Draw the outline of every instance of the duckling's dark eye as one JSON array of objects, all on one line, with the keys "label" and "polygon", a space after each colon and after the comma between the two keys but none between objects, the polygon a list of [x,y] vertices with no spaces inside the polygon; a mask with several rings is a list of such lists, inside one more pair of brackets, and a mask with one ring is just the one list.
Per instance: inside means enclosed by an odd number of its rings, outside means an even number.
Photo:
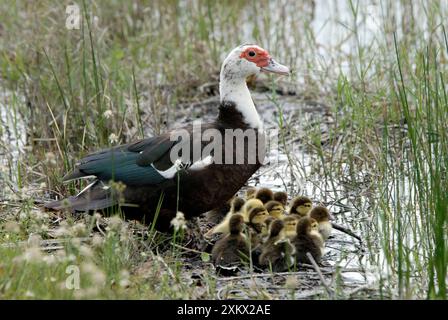
[{"label": "duckling's dark eye", "polygon": [[250,57],[253,57],[257,54],[253,51],[249,51],[248,54]]}]

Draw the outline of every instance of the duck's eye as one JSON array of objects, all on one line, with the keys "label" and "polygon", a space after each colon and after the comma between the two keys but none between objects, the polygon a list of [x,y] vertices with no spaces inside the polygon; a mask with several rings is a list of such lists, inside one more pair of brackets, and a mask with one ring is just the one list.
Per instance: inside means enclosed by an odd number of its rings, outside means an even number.
[{"label": "duck's eye", "polygon": [[256,53],[253,51],[249,51],[248,54],[250,57],[255,57]]}]

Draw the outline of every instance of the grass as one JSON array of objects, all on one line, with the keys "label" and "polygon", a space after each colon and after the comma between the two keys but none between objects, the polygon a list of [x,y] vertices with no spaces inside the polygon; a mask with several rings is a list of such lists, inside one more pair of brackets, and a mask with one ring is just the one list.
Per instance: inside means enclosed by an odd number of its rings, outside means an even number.
[{"label": "grass", "polygon": [[[303,148],[315,158],[316,172],[286,183],[292,192],[301,191],[304,180],[313,182],[322,193],[312,196],[336,204],[347,198],[354,215],[337,217],[364,236],[368,254],[366,263],[376,278],[375,285],[381,298],[446,299],[448,256],[448,169],[447,94],[448,45],[446,29],[447,4],[441,0],[415,3],[387,1],[347,1],[330,4],[332,14],[311,2],[288,2],[274,6],[266,1],[192,1],[139,1],[134,4],[120,2],[78,1],[83,19],[79,30],[65,29],[65,5],[45,0],[40,2],[6,1],[0,4],[0,108],[1,114],[0,139],[0,256],[0,298],[216,298],[218,283],[206,272],[199,276],[205,288],[189,286],[179,258],[186,252],[173,245],[167,252],[158,252],[157,245],[173,241],[141,226],[128,225],[114,218],[57,216],[41,213],[33,203],[34,199],[71,194],[83,187],[82,183],[61,184],[61,178],[79,158],[94,150],[162,132],[177,125],[179,114],[202,115],[198,110],[185,109],[185,105],[209,98],[205,83],[216,89],[220,63],[230,49],[243,42],[255,42],[267,48],[277,60],[294,68],[294,73],[290,80],[299,102],[317,101],[328,106],[332,119],[330,123],[301,121],[297,116],[287,117],[274,90],[268,95],[280,112],[278,122],[281,126],[281,150],[287,154],[290,177],[306,171],[296,155],[288,151],[287,144],[300,136]],[[74,265],[81,269],[81,291],[64,289],[67,267]],[[39,251],[36,243],[60,238],[60,250]],[[104,233],[93,239],[92,231],[97,222],[104,227]],[[253,297],[266,297],[264,289],[257,287],[247,294]],[[325,34],[330,25],[335,34]]]}]

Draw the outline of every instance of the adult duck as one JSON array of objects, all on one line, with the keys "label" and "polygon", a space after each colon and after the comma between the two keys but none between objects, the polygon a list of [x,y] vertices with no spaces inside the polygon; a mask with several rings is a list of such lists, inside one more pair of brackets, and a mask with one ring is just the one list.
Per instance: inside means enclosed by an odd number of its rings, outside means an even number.
[{"label": "adult duck", "polygon": [[[158,229],[166,229],[177,211],[182,211],[187,218],[192,217],[221,206],[233,196],[259,168],[264,158],[264,136],[262,123],[246,84],[246,78],[264,72],[268,72],[285,75],[289,74],[289,69],[273,60],[267,51],[257,45],[247,44],[233,49],[223,62],[220,74],[220,102],[218,116],[214,122],[206,124],[194,124],[154,137],[104,150],[88,155],[77,163],[73,171],[64,177],[64,181],[92,177],[96,179],[76,196],[46,204],[47,208],[58,210],[66,209],[76,212],[102,210],[119,206],[128,218],[141,220],[148,223],[157,218]],[[124,191],[114,187],[113,181],[120,182],[125,185]],[[238,134],[243,134],[243,139],[238,142]],[[228,134],[234,134],[233,138],[228,139]]]}]

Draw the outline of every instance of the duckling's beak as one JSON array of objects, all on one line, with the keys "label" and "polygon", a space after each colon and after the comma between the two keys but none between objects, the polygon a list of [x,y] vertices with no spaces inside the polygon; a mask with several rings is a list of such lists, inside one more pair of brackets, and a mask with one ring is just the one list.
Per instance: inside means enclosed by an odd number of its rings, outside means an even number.
[{"label": "duckling's beak", "polygon": [[275,61],[274,59],[270,58],[267,66],[261,67],[261,71],[264,72],[269,72],[284,75],[289,75],[290,71],[289,68]]}]

